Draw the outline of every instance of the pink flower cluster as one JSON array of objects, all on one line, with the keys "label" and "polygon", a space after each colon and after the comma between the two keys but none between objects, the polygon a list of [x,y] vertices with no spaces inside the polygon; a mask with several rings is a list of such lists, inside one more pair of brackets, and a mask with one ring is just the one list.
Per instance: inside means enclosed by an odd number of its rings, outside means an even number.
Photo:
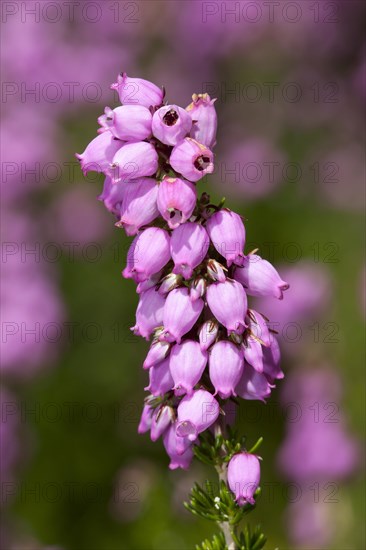
[{"label": "pink flower cluster", "polygon": [[[139,300],[133,332],[152,342],[143,365],[149,372],[148,396],[146,400],[138,430],[142,433],[149,431],[153,442],[161,436],[170,459],[170,468],[188,468],[193,455],[192,445],[198,442],[198,436],[221,418],[223,401],[237,396],[251,400],[263,400],[269,396],[276,380],[283,377],[278,344],[263,315],[248,307],[247,296],[272,296],[281,300],[288,287],[271,264],[254,253],[244,255],[245,229],[241,216],[228,209],[211,204],[208,194],[197,195],[197,182],[214,169],[212,148],[216,140],[217,118],[213,100],[206,94],[194,94],[192,103],[186,108],[164,103],[164,91],[148,81],[128,77],[123,73],[111,87],[118,91],[122,106],[112,110],[108,107],[98,120],[101,127],[98,135],[78,157],[84,172],[95,170],[105,173],[106,178],[101,198],[106,206],[117,218],[117,225],[135,237],[129,250],[123,276],[136,281]],[[241,490],[238,498],[242,504],[246,498]]]}]

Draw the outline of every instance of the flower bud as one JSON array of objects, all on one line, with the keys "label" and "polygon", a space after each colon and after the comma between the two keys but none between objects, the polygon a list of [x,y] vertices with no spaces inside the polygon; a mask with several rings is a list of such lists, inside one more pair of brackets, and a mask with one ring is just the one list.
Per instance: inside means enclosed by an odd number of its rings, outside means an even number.
[{"label": "flower bud", "polygon": [[199,382],[205,368],[207,361],[207,353],[202,351],[198,342],[191,340],[185,340],[180,344],[174,345],[171,351],[170,358],[170,371],[175,384],[174,387],[176,395],[181,395],[185,393],[191,394],[195,385]]},{"label": "flower bud", "polygon": [[259,400],[264,401],[271,394],[271,390],[274,386],[269,383],[264,373],[259,373],[247,363],[245,363],[242,376],[236,388],[237,395],[247,400]]},{"label": "flower bud", "polygon": [[179,106],[173,105],[166,105],[157,110],[154,114],[152,120],[152,127],[153,135],[164,144],[174,146],[190,133],[192,122],[191,118],[187,112]]},{"label": "flower bud", "polygon": [[155,366],[151,367],[149,370],[149,385],[143,389],[150,392],[154,397],[162,396],[169,391],[173,389],[174,383],[173,379],[171,375],[169,366],[170,358],[168,357]]},{"label": "flower bud", "polygon": [[204,431],[216,421],[219,415],[219,404],[211,393],[205,390],[199,389],[192,394],[185,396],[179,404],[177,410],[177,425],[176,432],[178,436],[183,438],[187,437],[192,442],[196,440],[199,434]]},{"label": "flower bud", "polygon": [[180,343],[182,336],[191,330],[198,319],[204,307],[204,303],[202,299],[191,301],[188,289],[180,287],[171,291],[167,296],[164,308],[163,319],[165,331],[161,338],[170,342],[175,341]]},{"label": "flower bud", "polygon": [[130,247],[127,256],[127,266],[123,271],[124,278],[131,278],[138,282],[143,282],[163,268],[170,259],[170,235],[164,230],[159,228],[151,227],[146,229],[136,236]]},{"label": "flower bud", "polygon": [[247,299],[243,288],[238,282],[229,279],[222,283],[214,283],[208,286],[206,293],[208,306],[218,321],[225,326],[229,333],[234,332],[241,335],[246,325],[244,320],[247,310]]},{"label": "flower bud", "polygon": [[165,432],[163,438],[164,447],[171,460],[169,466],[171,470],[179,468],[188,469],[191,463],[193,456],[192,446],[188,438],[181,438],[176,435],[176,425],[172,424]]},{"label": "flower bud", "polygon": [[189,181],[178,178],[164,177],[159,186],[157,201],[158,208],[161,214],[168,224],[171,229],[177,228],[181,224],[185,223],[191,216],[196,205],[196,199],[197,199],[195,186]]},{"label": "flower bud", "polygon": [[125,72],[117,76],[117,82],[111,85],[111,89],[118,92],[120,101],[125,105],[141,105],[148,108],[151,106],[160,106],[164,97],[164,91],[149,81],[138,78],[129,78]]},{"label": "flower bud", "polygon": [[213,214],[208,220],[206,224],[206,228],[212,242],[217,251],[226,259],[228,267],[233,263],[241,266],[245,258],[243,252],[245,241],[245,229],[240,216],[234,212],[227,209],[221,209]]},{"label": "flower bud", "polygon": [[204,296],[206,291],[207,285],[206,280],[201,277],[197,277],[192,281],[190,289],[190,298],[193,302],[194,301]]},{"label": "flower bud", "polygon": [[213,172],[214,168],[212,151],[204,145],[191,138],[186,138],[176,145],[173,150],[170,157],[170,164],[174,170],[190,181],[195,182],[199,180],[207,174]]},{"label": "flower bud", "polygon": [[148,369],[152,367],[155,367],[161,363],[166,357],[168,353],[171,345],[167,342],[154,341],[151,346],[143,364],[143,369]]},{"label": "flower bud", "polygon": [[271,343],[272,337],[268,327],[266,319],[262,315],[256,311],[250,308],[246,320],[251,334],[262,342],[264,346],[268,347]]},{"label": "flower bud", "polygon": [[169,406],[166,405],[159,408],[156,408],[153,413],[150,431],[150,436],[152,441],[156,441],[167,429],[173,421],[174,415],[173,409]]},{"label": "flower bud", "polygon": [[185,279],[189,279],[193,273],[193,269],[199,265],[203,260],[207,253],[209,245],[209,239],[206,231],[202,225],[196,223],[188,222],[175,228],[171,236],[170,246],[171,248],[171,255],[175,265],[173,272],[182,275]]},{"label": "flower bud", "polygon": [[219,325],[215,319],[211,319],[204,322],[201,327],[199,331],[199,338],[201,349],[205,351],[214,343],[218,335]]},{"label": "flower bud", "polygon": [[258,340],[249,335],[246,340],[242,347],[244,353],[244,357],[248,364],[252,366],[257,372],[262,373],[263,371],[263,350],[262,346]]},{"label": "flower bud", "polygon": [[224,282],[226,279],[225,271],[227,271],[220,263],[215,260],[211,259],[207,262],[207,273],[210,278],[215,281]]},{"label": "flower bud", "polygon": [[215,99],[211,100],[210,96],[206,93],[204,94],[193,94],[192,99],[193,100],[191,104],[187,106],[186,110],[192,118],[193,123],[190,136],[207,147],[211,148],[216,144],[217,121],[217,117],[216,110],[214,106]]},{"label": "flower bud", "polygon": [[276,269],[269,262],[254,254],[250,254],[245,258],[242,268],[235,269],[234,278],[244,286],[248,295],[255,296],[272,296],[279,299],[283,299],[283,292],[289,288],[289,284],[281,279]]},{"label": "flower bud", "polygon": [[149,338],[156,327],[161,326],[163,322],[163,313],[165,302],[165,298],[158,293],[154,287],[141,294],[138,306],[136,312],[136,325],[130,329],[137,335],[144,337],[145,339],[149,339]]},{"label": "flower bud", "polygon": [[260,483],[260,463],[256,455],[250,454],[242,451],[241,453],[235,454],[230,460],[228,465],[227,476],[229,488],[235,495],[235,500],[239,506],[244,506],[246,503],[255,504],[254,495]]},{"label": "flower bud", "polygon": [[181,275],[177,275],[173,273],[169,273],[169,274],[165,276],[162,280],[161,284],[160,284],[158,292],[163,295],[167,294],[174,289],[180,286],[180,285],[182,281],[182,277]]},{"label": "flower bud", "polygon": [[225,341],[221,340],[213,345],[209,357],[209,373],[211,381],[215,389],[215,394],[219,394],[224,399],[226,399],[232,395],[236,396],[235,388],[239,381],[243,371],[243,365],[244,365],[242,353],[236,345],[229,341]]},{"label": "flower bud", "polygon": [[126,105],[115,108],[114,111],[108,107],[105,108],[105,114],[99,117],[98,121],[101,126],[111,132],[114,137],[124,141],[140,141],[144,140],[150,136],[152,132],[152,115],[148,108],[138,105]]},{"label": "flower bud", "polygon": [[141,141],[139,142],[130,142],[123,145],[114,156],[111,164],[109,170],[110,175],[115,183],[121,181],[126,182],[146,176],[150,176],[154,175],[158,168],[158,155],[153,145],[146,142]]},{"label": "flower bud", "polygon": [[145,404],[141,415],[140,420],[138,427],[138,433],[141,434],[148,432],[150,430],[152,421],[152,417],[154,410],[155,409],[151,408],[148,404]]},{"label": "flower bud", "polygon": [[107,173],[112,162],[117,152],[121,149],[124,144],[123,142],[113,137],[110,132],[104,132],[92,140],[87,146],[85,150],[82,154],[75,154],[76,158],[80,161],[82,170],[84,175],[90,171],[102,172]]},{"label": "flower bud", "polygon": [[124,228],[128,236],[135,235],[141,227],[150,223],[159,215],[157,203],[158,186],[156,180],[146,177],[126,183],[113,184],[116,186],[123,185],[125,189],[120,212],[121,217],[116,226]]}]

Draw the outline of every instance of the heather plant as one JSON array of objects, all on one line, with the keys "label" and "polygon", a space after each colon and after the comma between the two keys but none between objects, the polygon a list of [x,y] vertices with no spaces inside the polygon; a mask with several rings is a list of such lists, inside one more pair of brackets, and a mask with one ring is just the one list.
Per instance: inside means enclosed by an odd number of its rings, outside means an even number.
[{"label": "heather plant", "polygon": [[108,106],[98,120],[100,126],[97,136],[78,157],[84,174],[91,170],[103,173],[106,181],[100,199],[116,219],[116,225],[134,238],[127,255],[123,276],[134,280],[139,300],[133,332],[152,342],[142,367],[149,371],[149,385],[138,429],[139,433],[149,432],[153,441],[161,438],[170,460],[169,469],[188,469],[194,456],[217,471],[220,480],[216,490],[210,483],[193,486],[187,507],[193,514],[215,521],[221,532],[197,548],[217,550],[223,549],[260,550],[267,540],[259,527],[240,530],[240,523],[255,506],[260,489],[260,457],[256,454],[262,438],[250,445],[235,429],[233,411],[240,399],[266,401],[277,380],[284,376],[280,366],[280,351],[274,332],[269,329],[267,317],[248,306],[248,296],[281,298],[289,285],[283,281],[273,266],[254,251],[245,254],[245,228],[242,216],[225,207],[225,199],[215,205],[206,191],[198,189],[200,180],[215,169],[213,149],[216,142],[217,118],[214,100],[207,94],[194,94],[190,105],[185,108],[166,102],[164,90],[143,79],[130,78],[124,72],[111,87],[118,92],[122,105],[112,110]]}]

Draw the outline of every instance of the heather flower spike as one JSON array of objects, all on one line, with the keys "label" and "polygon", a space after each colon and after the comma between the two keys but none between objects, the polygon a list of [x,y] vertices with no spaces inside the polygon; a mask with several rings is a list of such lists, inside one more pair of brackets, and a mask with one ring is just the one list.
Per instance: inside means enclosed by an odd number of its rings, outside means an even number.
[{"label": "heather flower spike", "polygon": [[212,498],[203,487],[194,487],[187,508],[197,515],[212,517],[222,531],[221,548],[237,549],[241,540],[251,540],[251,547],[261,550],[266,542],[261,532],[238,534],[238,523],[254,504],[260,480],[259,459],[254,453],[261,439],[248,452],[234,427],[237,399],[265,401],[284,374],[281,369],[279,344],[269,328],[270,322],[263,313],[248,307],[247,296],[271,296],[281,299],[288,286],[270,263],[253,252],[245,256],[245,228],[242,216],[218,204],[212,204],[208,194],[199,189],[201,179],[215,170],[213,148],[216,142],[217,120],[215,101],[207,94],[194,94],[187,109],[173,103],[164,103],[164,91],[153,83],[143,79],[128,77],[124,72],[111,87],[117,91],[122,105],[112,109],[108,107],[98,120],[100,127],[97,135],[78,157],[85,175],[90,169],[107,175],[99,198],[115,218],[116,225],[135,238],[129,248],[123,276],[135,281],[138,302],[133,332],[151,342],[142,367],[148,371],[147,395],[138,427],[139,434],[149,432],[153,442],[161,438],[170,462],[169,469],[188,469],[195,454],[203,462],[214,466],[220,477],[220,486],[215,498],[214,515],[208,505]]}]

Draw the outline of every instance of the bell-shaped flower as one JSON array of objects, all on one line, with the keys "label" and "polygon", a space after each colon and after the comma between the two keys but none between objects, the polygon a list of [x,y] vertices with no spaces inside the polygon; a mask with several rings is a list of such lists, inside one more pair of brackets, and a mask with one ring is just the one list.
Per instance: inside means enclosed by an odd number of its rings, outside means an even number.
[{"label": "bell-shaped flower", "polygon": [[127,235],[131,236],[136,234],[141,227],[150,223],[159,215],[159,211],[157,207],[158,183],[154,179],[145,177],[127,183],[113,184],[116,186],[120,185],[124,186],[124,191],[122,203],[120,210],[120,219],[116,225],[125,229]]},{"label": "bell-shaped flower", "polygon": [[213,158],[214,158],[212,151],[204,145],[191,138],[186,138],[174,147],[170,157],[170,164],[174,170],[190,181],[195,182],[203,178],[205,175],[213,172],[214,168]]},{"label": "bell-shaped flower", "polygon": [[102,172],[107,173],[114,158],[117,152],[124,146],[123,142],[117,139],[109,132],[103,132],[90,142],[83,153],[75,155],[81,164],[81,168],[84,174],[90,171]]},{"label": "bell-shaped flower", "polygon": [[142,434],[147,432],[150,430],[152,422],[152,418],[154,411],[154,410],[150,405],[146,404],[145,404],[142,412],[137,430],[139,434]]},{"label": "bell-shaped flower", "polygon": [[253,337],[249,334],[246,339],[242,346],[243,351],[246,362],[254,368],[257,372],[262,373],[264,369],[263,364],[263,349],[261,343],[257,339]]},{"label": "bell-shaped flower", "polygon": [[174,381],[171,375],[169,366],[170,358],[168,357],[155,366],[151,367],[149,370],[149,385],[146,387],[144,389],[150,392],[154,396],[162,396],[169,391],[173,389]]},{"label": "bell-shaped flower", "polygon": [[267,378],[269,382],[273,384],[276,379],[280,379],[284,378],[284,374],[280,366],[280,360],[281,356],[278,342],[274,335],[271,335],[271,343],[269,347],[263,348],[263,371]]},{"label": "bell-shaped flower", "polygon": [[235,500],[239,506],[243,506],[248,503],[252,505],[255,505],[254,495],[260,483],[260,463],[258,458],[256,455],[245,452],[241,452],[232,456],[229,462],[227,470],[227,477],[229,488],[235,495]]},{"label": "bell-shaped flower", "polygon": [[211,393],[202,389],[194,391],[191,395],[185,396],[178,405],[177,412],[177,423],[176,432],[179,437],[186,438],[193,442],[197,439],[198,435],[204,431],[216,421],[219,415],[220,410],[218,402]]},{"label": "bell-shaped flower", "polygon": [[180,178],[164,177],[159,186],[157,201],[158,208],[163,218],[167,221],[170,228],[172,229],[177,228],[180,224],[184,224],[191,216],[196,205],[196,200],[197,198],[195,186],[190,182]]},{"label": "bell-shaped flower", "polygon": [[165,105],[155,112],[152,119],[152,128],[153,134],[158,140],[167,145],[174,146],[189,134],[192,126],[192,120],[189,114],[182,108],[176,105]]},{"label": "bell-shaped flower", "polygon": [[161,363],[165,359],[168,354],[170,349],[170,345],[168,342],[160,341],[154,341],[150,348],[143,364],[143,369],[150,369],[151,367],[155,367]]},{"label": "bell-shaped flower", "polygon": [[170,460],[169,468],[172,470],[179,468],[188,469],[191,463],[193,456],[192,445],[188,438],[182,438],[176,435],[176,425],[172,424],[165,432],[163,438],[163,443]]},{"label": "bell-shaped flower", "polygon": [[206,228],[212,242],[217,251],[226,259],[228,267],[234,263],[237,265],[242,265],[244,258],[243,250],[245,243],[245,229],[241,217],[233,211],[226,209],[221,209],[210,216],[206,224]]},{"label": "bell-shaped flower", "polygon": [[274,386],[269,383],[264,373],[259,373],[247,363],[245,362],[242,376],[236,388],[237,395],[247,400],[257,400],[264,401],[271,394],[271,390]]},{"label": "bell-shaped flower", "polygon": [[218,335],[219,327],[218,322],[214,319],[209,319],[202,324],[199,330],[199,339],[200,345],[202,350],[206,351],[215,341]]},{"label": "bell-shaped flower", "polygon": [[148,340],[155,328],[161,326],[163,323],[163,314],[165,302],[165,298],[158,293],[154,287],[140,294],[139,303],[136,312],[136,324],[131,329],[134,333]]},{"label": "bell-shaped flower", "polygon": [[194,387],[200,380],[207,363],[207,353],[201,349],[198,342],[191,340],[183,340],[181,344],[175,344],[172,349],[170,355],[170,369],[171,375],[174,381],[174,389],[176,395],[191,394]]},{"label": "bell-shaped flower", "polygon": [[213,314],[220,323],[225,326],[229,333],[242,334],[246,325],[244,320],[247,312],[247,298],[243,287],[237,282],[231,279],[226,279],[226,281],[221,283],[214,283],[208,286],[206,293],[207,303]]},{"label": "bell-shaped flower", "polygon": [[279,299],[283,299],[283,292],[289,288],[289,284],[282,280],[276,269],[272,265],[272,264],[255,254],[250,254],[245,259],[242,267],[235,269],[234,278],[243,285],[248,295],[255,296],[272,296]]},{"label": "bell-shaped flower", "polygon": [[137,142],[129,142],[124,144],[117,152],[114,156],[109,169],[109,173],[115,183],[121,181],[125,183],[142,177],[154,175],[158,168],[158,155],[153,145],[143,141]]},{"label": "bell-shaped flower", "polygon": [[124,278],[131,278],[138,282],[142,282],[148,279],[162,269],[170,259],[170,236],[165,230],[155,227],[151,227],[146,229],[136,236],[130,247],[127,256],[127,266],[123,271]]},{"label": "bell-shaped flower", "polygon": [[182,275],[185,279],[189,279],[193,273],[193,269],[197,267],[203,260],[207,253],[209,245],[209,239],[206,230],[202,225],[192,222],[188,222],[176,228],[172,233],[170,243],[171,251],[171,255],[175,265],[173,271],[174,273]]},{"label": "bell-shaped flower", "polygon": [[199,299],[194,301],[190,300],[189,291],[187,288],[180,287],[171,291],[168,295],[165,302],[163,318],[164,332],[160,339],[172,342],[175,341],[180,343],[181,339],[186,333],[190,331],[198,319],[204,307],[204,303],[202,299]]},{"label": "bell-shaped flower", "polygon": [[215,393],[224,399],[226,399],[232,395],[236,396],[235,388],[241,377],[243,370],[244,363],[243,359],[243,355],[240,349],[232,342],[221,340],[214,344],[210,351],[209,358],[209,373],[210,379],[215,389]]},{"label": "bell-shaped flower", "polygon": [[197,277],[191,282],[190,291],[190,297],[192,301],[194,301],[200,298],[203,298],[205,294],[207,286],[207,284],[206,280],[202,277]]},{"label": "bell-shaped flower", "polygon": [[118,93],[121,103],[125,105],[140,105],[148,108],[151,106],[161,106],[164,96],[164,90],[160,88],[151,82],[143,79],[128,77],[126,73],[118,74],[117,82],[111,85],[111,89],[116,90]]},{"label": "bell-shaped flower", "polygon": [[141,141],[147,139],[152,134],[152,115],[148,108],[140,105],[124,105],[118,107],[113,110],[108,107],[105,108],[105,114],[99,117],[98,121],[104,129],[109,130],[115,138],[125,141]]},{"label": "bell-shaped flower", "polygon": [[191,104],[187,106],[186,110],[189,114],[193,122],[192,128],[190,134],[190,136],[200,143],[210,148],[214,146],[216,142],[217,122],[217,115],[214,103],[216,99],[211,99],[209,95],[207,93],[203,94],[193,94],[192,99],[193,100]]},{"label": "bell-shaped flower", "polygon": [[120,211],[122,204],[126,186],[122,183],[113,183],[111,178],[108,175],[105,179],[102,193],[98,196],[98,200],[102,201],[107,209],[109,211],[118,217],[120,215]]}]

